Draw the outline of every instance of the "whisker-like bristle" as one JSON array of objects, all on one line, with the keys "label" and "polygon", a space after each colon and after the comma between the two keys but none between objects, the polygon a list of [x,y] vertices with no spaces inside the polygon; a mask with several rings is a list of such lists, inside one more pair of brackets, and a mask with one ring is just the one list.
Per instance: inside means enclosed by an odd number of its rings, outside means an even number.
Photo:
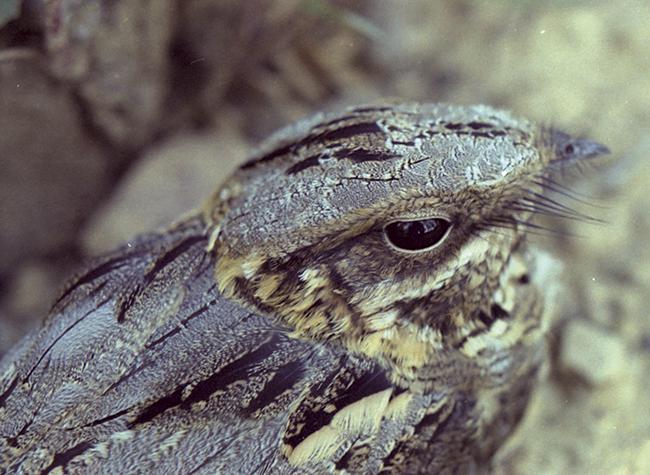
[{"label": "whisker-like bristle", "polygon": [[604,224],[606,223],[602,220],[586,214],[581,213],[571,208],[563,206],[557,206],[548,202],[543,201],[540,199],[535,199],[524,197],[521,202],[517,203],[520,206],[524,207],[528,210],[536,213],[543,214],[560,218],[593,223],[596,224]]},{"label": "whisker-like bristle", "polygon": [[580,214],[570,209],[566,210],[566,209],[559,208],[544,202],[524,197],[522,200],[517,203],[520,206],[528,208],[534,211],[549,213],[560,216],[570,216],[574,218],[584,219],[589,217],[580,215]]},{"label": "whisker-like bristle", "polygon": [[533,191],[529,191],[530,194],[534,196],[538,199],[560,209],[562,209],[568,212],[573,213],[580,215],[586,216],[574,209],[557,201],[552,199],[549,197],[539,193]]},{"label": "whisker-like bristle", "polygon": [[549,228],[545,226],[527,221],[520,220],[514,217],[493,217],[483,224],[493,227],[511,229],[518,227],[527,234],[537,235],[549,237],[551,236],[572,237],[578,237],[578,235],[553,228]]},{"label": "whisker-like bristle", "polygon": [[531,182],[546,190],[560,194],[568,198],[586,205],[597,208],[604,208],[603,206],[593,203],[593,198],[570,189],[564,185],[554,180],[546,174],[540,174]]},{"label": "whisker-like bristle", "polygon": [[541,175],[538,179],[532,180],[531,183],[538,186],[544,190],[544,191],[548,191],[562,195],[572,200],[587,204],[591,203],[580,198],[576,193],[569,189],[565,187],[561,187],[552,183],[543,181]]},{"label": "whisker-like bristle", "polygon": [[503,208],[518,212],[529,212],[535,214],[543,215],[557,218],[578,221],[589,221],[586,218],[579,216],[569,214],[551,209],[547,209],[543,207],[539,206],[528,205],[520,203],[516,205],[510,205]]}]

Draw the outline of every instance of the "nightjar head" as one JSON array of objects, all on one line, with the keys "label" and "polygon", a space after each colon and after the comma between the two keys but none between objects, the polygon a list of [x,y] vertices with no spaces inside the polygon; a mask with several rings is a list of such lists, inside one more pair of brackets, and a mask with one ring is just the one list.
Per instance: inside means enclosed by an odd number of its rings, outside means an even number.
[{"label": "nightjar head", "polygon": [[486,106],[461,107],[441,104],[392,104],[348,109],[336,114],[321,114],[284,129],[271,138],[214,197],[209,210],[214,227],[213,239],[217,262],[216,277],[222,291],[280,319],[295,328],[298,335],[322,339],[342,339],[366,352],[402,333],[415,335],[409,344],[444,345],[446,341],[459,340],[483,324],[480,312],[489,313],[514,265],[523,283],[526,264],[513,264],[512,253],[521,248],[526,227],[534,211],[560,209],[541,195],[545,176],[555,165],[606,152],[605,148],[593,142],[581,140]]}]

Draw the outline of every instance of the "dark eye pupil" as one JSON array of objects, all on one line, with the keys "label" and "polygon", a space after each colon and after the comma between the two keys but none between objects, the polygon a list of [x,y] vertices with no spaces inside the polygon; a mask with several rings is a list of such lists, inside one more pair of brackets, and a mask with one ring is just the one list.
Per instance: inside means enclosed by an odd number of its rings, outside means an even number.
[{"label": "dark eye pupil", "polygon": [[386,226],[384,230],[389,241],[395,246],[401,249],[414,251],[428,248],[441,241],[445,236],[450,226],[449,221],[438,218],[430,218],[430,219],[411,221],[400,221],[391,223]]}]

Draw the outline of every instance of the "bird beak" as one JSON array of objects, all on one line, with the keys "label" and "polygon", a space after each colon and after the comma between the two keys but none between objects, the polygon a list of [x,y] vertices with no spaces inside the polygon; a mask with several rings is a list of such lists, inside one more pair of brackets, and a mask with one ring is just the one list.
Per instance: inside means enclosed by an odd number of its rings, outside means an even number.
[{"label": "bird beak", "polygon": [[604,155],[609,154],[610,150],[605,146],[590,139],[574,138],[564,132],[558,131],[552,131],[552,141],[557,161],[566,162],[572,162],[578,160],[588,159]]}]

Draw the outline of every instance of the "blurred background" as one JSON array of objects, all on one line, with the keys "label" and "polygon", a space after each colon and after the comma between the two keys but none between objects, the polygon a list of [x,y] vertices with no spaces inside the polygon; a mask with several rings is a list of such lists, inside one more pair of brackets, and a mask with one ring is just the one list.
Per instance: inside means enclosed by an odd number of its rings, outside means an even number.
[{"label": "blurred background", "polygon": [[163,226],[200,203],[247,155],[251,147],[277,128],[313,112],[343,104],[369,102],[385,97],[409,100],[492,104],[607,144],[613,152],[609,160],[579,174],[568,174],[564,183],[587,204],[567,198],[568,204],[607,223],[561,222],[546,224],[576,237],[550,234],[536,239],[563,262],[562,295],[550,339],[553,360],[518,433],[498,455],[495,471],[506,474],[545,473],[650,474],[650,83],[650,5],[648,1],[382,0],[0,0],[0,356],[28,330],[37,327],[64,280],[84,259],[107,250],[139,233]]}]

